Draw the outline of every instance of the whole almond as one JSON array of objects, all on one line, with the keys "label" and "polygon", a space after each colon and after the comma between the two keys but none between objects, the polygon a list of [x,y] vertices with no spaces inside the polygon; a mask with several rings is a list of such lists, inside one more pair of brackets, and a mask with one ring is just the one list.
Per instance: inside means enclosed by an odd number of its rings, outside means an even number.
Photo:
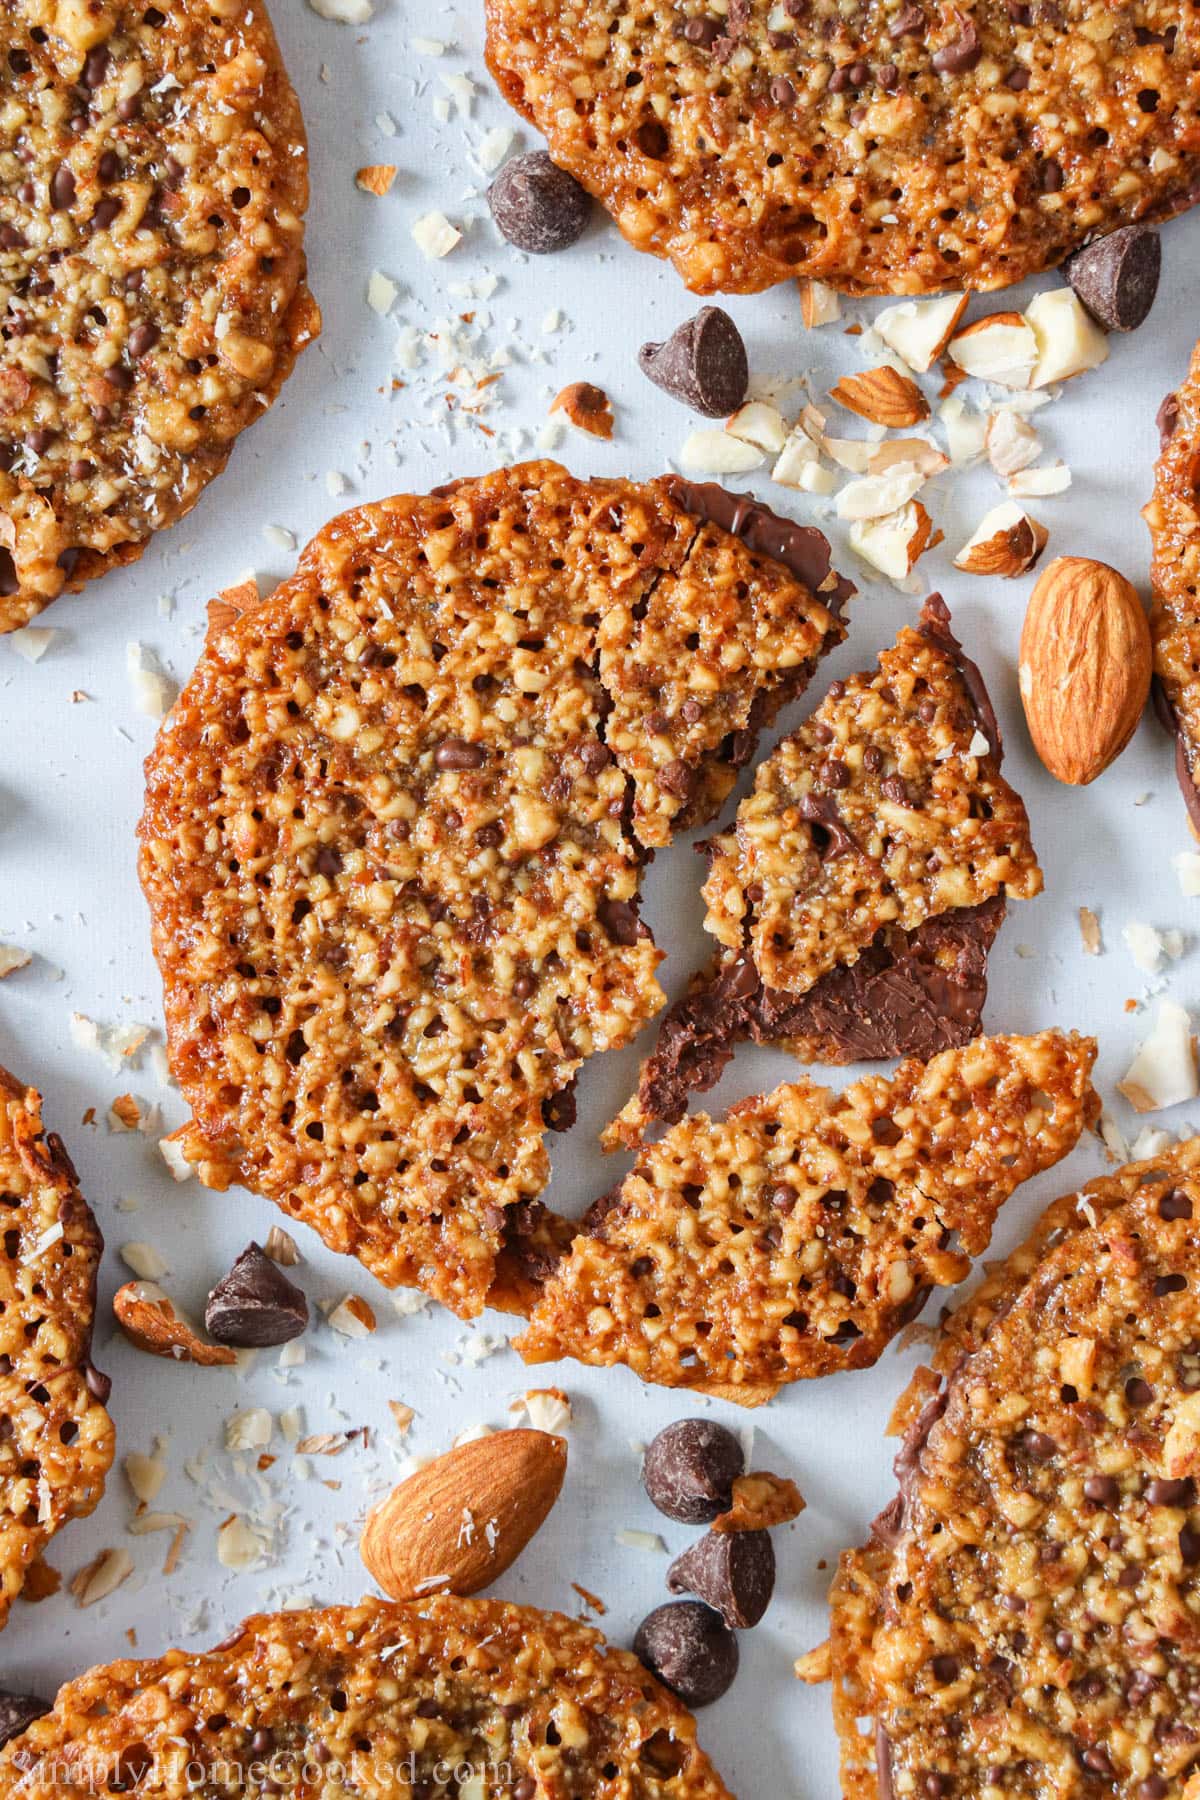
[{"label": "whole almond", "polygon": [[872,422],[890,429],[914,425],[928,418],[930,413],[928,402],[913,379],[887,364],[863,373],[845,376],[830,391],[830,396],[845,408]]},{"label": "whole almond", "polygon": [[1032,591],[1020,645],[1020,691],[1034,747],[1049,772],[1068,785],[1088,785],[1120,754],[1132,737],[1148,698],[1152,669],[1152,647],[1147,617],[1136,590],[1120,573],[1105,564],[1086,558],[1057,558],[1048,565]]},{"label": "whole almond", "polygon": [[530,1429],[513,1429],[470,1440],[431,1462],[402,1483],[368,1515],[359,1544],[363,1563],[382,1589],[393,1599],[411,1599],[434,1593],[472,1594],[488,1585],[509,1567],[543,1523],[560,1493],[567,1462],[567,1443],[562,1437]]}]

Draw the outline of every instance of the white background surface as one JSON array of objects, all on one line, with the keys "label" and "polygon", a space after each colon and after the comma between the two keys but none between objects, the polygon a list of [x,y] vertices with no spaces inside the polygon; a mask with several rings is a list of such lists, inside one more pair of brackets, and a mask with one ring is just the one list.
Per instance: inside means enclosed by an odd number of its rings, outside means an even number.
[{"label": "white background surface", "polygon": [[[134,1504],[118,1468],[99,1512],[55,1541],[48,1559],[68,1577],[105,1545],[129,1548],[137,1571],[109,1601],[82,1612],[65,1593],[36,1607],[18,1603],[0,1646],[0,1684],[47,1691],[91,1662],[130,1652],[215,1641],[245,1612],[305,1595],[317,1603],[356,1599],[369,1585],[358,1561],[356,1521],[368,1496],[390,1485],[403,1455],[385,1404],[392,1397],[417,1407],[408,1449],[432,1455],[468,1424],[503,1425],[512,1394],[558,1380],[576,1405],[567,1488],[548,1525],[501,1586],[506,1596],[577,1611],[576,1580],[608,1601],[607,1630],[620,1643],[663,1594],[667,1557],[617,1545],[619,1529],[659,1530],[674,1555],[694,1534],[657,1516],[641,1494],[634,1443],[696,1406],[618,1370],[525,1369],[503,1343],[515,1323],[488,1317],[472,1330],[437,1309],[402,1319],[374,1280],[303,1233],[301,1277],[313,1302],[356,1289],[377,1307],[379,1333],[354,1345],[314,1322],[306,1366],[284,1381],[270,1351],[239,1373],[170,1365],[138,1354],[113,1332],[108,1299],[123,1278],[119,1246],[148,1240],[171,1268],[164,1285],[193,1314],[234,1255],[277,1218],[265,1200],[171,1183],[152,1139],[110,1134],[103,1119],[114,1096],[131,1088],[178,1125],[185,1109],[150,1065],[116,1075],[68,1034],[73,1009],[107,1024],[160,1020],[159,988],[134,869],[134,831],[153,722],[135,713],[125,646],[143,642],[181,679],[196,660],[206,599],[251,568],[267,586],[293,563],[269,525],[305,538],[342,505],[477,472],[532,448],[552,394],[571,379],[598,380],[613,396],[618,428],[610,445],[571,433],[557,453],[578,472],[650,477],[667,466],[697,421],[640,377],[635,350],[696,310],[672,271],[629,250],[603,218],[565,255],[528,260],[502,244],[490,223],[470,149],[495,125],[534,141],[492,91],[482,60],[480,7],[437,17],[401,0],[385,0],[364,29],[323,22],[300,0],[277,0],[274,14],[311,137],[310,280],[326,316],[324,335],[192,515],[134,566],[47,613],[56,636],[36,667],[0,640],[0,940],[34,950],[35,962],[0,986],[0,1059],[45,1091],[48,1119],[66,1138],[107,1238],[96,1360],[113,1374],[119,1456],[166,1438],[170,1476],[157,1504],[195,1520],[176,1573],[160,1575],[167,1539],[126,1535]],[[1120,938],[1131,919],[1191,931],[1197,902],[1181,899],[1170,857],[1190,844],[1166,740],[1149,720],[1120,764],[1086,792],[1056,786],[1031,754],[1016,694],[1016,648],[1028,585],[957,576],[947,560],[1000,495],[989,472],[937,481],[924,496],[948,543],[921,563],[988,678],[1009,745],[1006,771],[1025,797],[1047,882],[1043,898],[1014,908],[992,957],[991,1028],[1083,1027],[1101,1037],[1100,1089],[1131,1137],[1136,1121],[1112,1091],[1150,1017],[1125,1008],[1148,988]],[[742,1800],[837,1792],[828,1691],[801,1689],[790,1674],[793,1656],[822,1638],[829,1566],[892,1492],[884,1420],[919,1352],[891,1351],[874,1371],[796,1387],[755,1418],[754,1462],[797,1477],[809,1511],[778,1539],[780,1588],[764,1624],[742,1638],[742,1674],[730,1694],[702,1717],[702,1740]],[[1199,217],[1166,230],[1166,281],[1152,321],[1034,421],[1075,473],[1070,494],[1031,505],[1051,529],[1050,554],[1084,553],[1113,562],[1145,589],[1149,541],[1137,513],[1149,492],[1158,400],[1183,374],[1194,335]],[[810,378],[817,399],[862,356],[838,327],[805,335],[794,289],[727,303],[745,333],[757,380]],[[634,1052],[584,1068],[578,1129],[550,1143],[556,1172],[550,1203],[577,1212],[614,1180],[595,1133],[628,1094],[637,1061]],[[224,1417],[248,1405],[303,1408],[307,1432],[371,1426],[371,1448],[313,1462],[304,1482],[276,1431],[276,1464],[260,1483],[223,1450]],[[648,871],[644,913],[669,956],[661,975],[674,995],[703,954],[698,863],[684,843]],[[477,359],[506,362],[481,429],[452,411],[436,347],[411,371],[395,364],[395,346],[473,311]],[[847,644],[819,679],[867,665],[917,602],[862,580]],[[216,1564],[216,1526],[237,1507],[260,1517],[273,1502],[278,1512],[269,1564],[236,1577]],[[1007,1249],[1046,1200],[1100,1171],[1104,1156],[1090,1139],[1061,1170],[1022,1191],[1008,1207],[996,1242]],[[414,220],[436,207],[466,234],[446,261],[425,264],[409,236]],[[781,1056],[742,1053],[713,1105],[796,1072]],[[367,161],[399,164],[397,184],[383,200],[356,191],[353,170]],[[447,78],[468,74],[479,88],[468,117],[437,117]],[[390,320],[367,310],[366,281],[378,267],[401,288]],[[1173,998],[1198,1002],[1196,949],[1167,971]],[[1082,903],[1101,915],[1105,955],[1084,957],[1076,917]],[[803,519],[829,509],[762,481],[758,491]],[[446,1360],[483,1331],[502,1346],[477,1366]],[[452,288],[499,276],[488,303]],[[440,59],[413,49],[414,33],[446,40]],[[347,501],[329,498],[327,470],[348,477]],[[1200,1106],[1155,1120],[1182,1133]],[[839,566],[862,578],[833,525]],[[712,1407],[736,1426],[749,1416]]]}]

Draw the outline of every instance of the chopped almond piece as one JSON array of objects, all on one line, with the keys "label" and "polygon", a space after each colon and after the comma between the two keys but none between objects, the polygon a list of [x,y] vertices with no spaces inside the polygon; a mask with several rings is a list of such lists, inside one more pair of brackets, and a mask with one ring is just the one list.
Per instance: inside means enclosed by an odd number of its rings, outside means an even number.
[{"label": "chopped almond piece", "polygon": [[1036,564],[1048,540],[1047,529],[1028,515],[1014,501],[1005,501],[987,513],[974,534],[954,558],[955,566],[967,573],[1013,578],[1029,571]]},{"label": "chopped almond piece", "polygon": [[936,297],[932,299],[904,301],[883,310],[874,320],[874,328],[878,336],[916,373],[927,373],[944,349],[967,306],[968,295]]},{"label": "chopped almond piece", "polygon": [[975,322],[951,340],[948,352],[952,360],[968,375],[986,381],[1018,389],[1028,388],[1038,359],[1038,341],[1030,324],[1017,311],[992,314]]},{"label": "chopped almond piece", "polygon": [[913,500],[896,512],[877,518],[852,521],[849,532],[849,541],[854,551],[873,567],[893,581],[904,581],[933,540],[933,525],[929,514],[921,502]]},{"label": "chopped almond piece", "polygon": [[385,164],[363,166],[356,173],[356,185],[362,190],[381,197],[387,194],[395,181],[397,170],[396,165]]},{"label": "chopped almond piece", "polygon": [[572,425],[590,435],[606,440],[612,439],[614,419],[611,403],[604,389],[587,382],[575,382],[562,389],[551,405],[550,412],[563,411]]},{"label": "chopped almond piece", "polygon": [[175,1311],[169,1299],[149,1280],[125,1283],[113,1296],[113,1311],[125,1335],[135,1347],[156,1356],[207,1366],[230,1365],[236,1362],[236,1352],[230,1347],[205,1342]]},{"label": "chopped almond piece", "polygon": [[819,280],[801,279],[799,283],[802,319],[805,329],[814,329],[837,321],[841,318],[840,298],[835,290]]},{"label": "chopped almond piece", "polygon": [[886,364],[862,374],[843,377],[830,392],[830,396],[849,411],[889,429],[906,427],[920,423],[930,416],[929,404],[913,379]]}]

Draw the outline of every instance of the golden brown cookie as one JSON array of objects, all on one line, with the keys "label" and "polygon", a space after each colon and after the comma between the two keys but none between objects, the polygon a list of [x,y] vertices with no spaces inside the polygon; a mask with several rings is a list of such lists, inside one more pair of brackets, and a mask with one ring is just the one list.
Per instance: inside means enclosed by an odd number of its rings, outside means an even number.
[{"label": "golden brown cookie", "polygon": [[516,1305],[529,1269],[557,1253],[565,1229],[532,1206],[550,1173],[543,1133],[571,1124],[573,1075],[588,1055],[626,1043],[663,1002],[653,973],[660,956],[638,918],[638,882],[645,854],[720,806],[763,725],[845,633],[837,613],[846,595],[822,536],[721,491],[676,482],[576,481],[555,464],[537,463],[342,514],[304,552],[295,576],[247,615],[219,602],[203,656],[150,756],[140,864],[164,986],[172,1068],[194,1112],[183,1147],[209,1186],[240,1182],[270,1197],[389,1282],[416,1283],[465,1314],[478,1311],[494,1282],[497,1255],[520,1239],[523,1253],[492,1298]]},{"label": "golden brown cookie", "polygon": [[128,0],[0,0],[0,286],[6,303],[0,346],[0,632],[23,626],[57,596],[139,556],[151,534],[181,518],[225,464],[237,435],[272,402],[298,353],[318,332],[320,316],[304,283],[303,217],[307,201],[307,149],[299,110],[262,0],[164,0],[161,7]]},{"label": "golden brown cookie", "polygon": [[418,1603],[386,1604],[253,1616],[213,1651],[102,1665],[61,1688],[54,1709],[0,1751],[0,1784],[23,1800],[73,1800],[81,1793],[136,1792],[150,1800],[180,1800],[202,1793],[233,1797],[280,1793],[380,1796],[454,1792],[462,1796],[570,1796],[594,1800],[729,1800],[728,1791],[697,1744],[695,1720],[629,1652],[609,1648],[596,1630],[557,1614],[495,1601],[440,1598]]},{"label": "golden brown cookie", "polygon": [[872,1364],[895,1333],[920,1310],[932,1287],[959,1282],[988,1244],[997,1210],[1022,1181],[1062,1160],[1098,1108],[1089,1080],[1095,1042],[1050,1030],[1035,1037],[986,1037],[922,1063],[909,1060],[891,1077],[867,1077],[839,1094],[803,1080],[736,1104],[722,1120],[690,1115],[641,1153],[632,1173],[590,1211],[531,1311],[529,1329],[514,1345],[530,1363],[570,1356],[590,1364],[626,1363],[646,1382],[713,1390],[754,1405],[778,1384]]},{"label": "golden brown cookie", "polygon": [[90,1513],[100,1499],[114,1452],[114,1428],[104,1405],[111,1383],[90,1363],[97,1272],[103,1243],[94,1219],[79,1192],[76,1173],[58,1136],[43,1130],[40,1096],[0,1068],[0,1223],[3,1227],[3,1254],[0,1258],[0,1417],[7,1423],[0,1435],[0,1627],[31,1566],[63,1524]]},{"label": "golden brown cookie", "polygon": [[1022,802],[1000,773],[1002,739],[980,670],[962,653],[940,595],[927,599],[917,629],[905,627],[874,670],[837,681],[816,711],[763,762],[731,828],[710,841],[706,927],[722,948],[664,1020],[655,1050],[641,1070],[638,1093],[606,1133],[606,1142],[636,1143],[649,1120],[682,1118],[689,1092],[711,1087],[741,1040],[775,1044],[810,1062],[848,1063],[907,1055],[925,1058],[977,1036],[987,989],[987,954],[1003,920],[1007,897],[1032,898],[1043,887]]},{"label": "golden brown cookie", "polygon": [[877,1521],[871,1545],[845,1556],[833,1591],[832,1667],[846,1791],[851,1800],[882,1800],[905,1792],[940,1796],[1106,1794],[1145,1800],[1192,1793],[1200,1757],[1200,1660],[1195,1619],[1200,1581],[1200,1349],[1194,1295],[1199,1276],[1200,1140],[1192,1140],[1161,1158],[1126,1167],[1051,1206],[1031,1237],[951,1319],[937,1359],[941,1381],[922,1370],[897,1466],[900,1493]]},{"label": "golden brown cookie", "polygon": [[1175,771],[1194,831],[1200,832],[1200,538],[1200,349],[1197,345],[1185,383],[1162,402],[1158,416],[1163,449],[1156,467],[1154,495],[1142,514],[1150,528],[1153,548],[1151,629],[1155,647],[1155,702],[1161,717],[1175,737]]},{"label": "golden brown cookie", "polygon": [[1138,218],[1169,216],[1191,205],[1200,168],[1197,90],[1200,38],[1192,9],[1171,0],[1148,0],[1139,6],[1018,4],[1013,0],[858,0],[683,0],[673,6],[637,0],[488,0],[488,62],[504,96],[544,134],[551,157],[600,199],[633,245],[670,259],[694,292],[752,292],[795,276],[818,278],[850,292],[916,294],[946,288],[995,288],[1057,263],[1083,243]]}]

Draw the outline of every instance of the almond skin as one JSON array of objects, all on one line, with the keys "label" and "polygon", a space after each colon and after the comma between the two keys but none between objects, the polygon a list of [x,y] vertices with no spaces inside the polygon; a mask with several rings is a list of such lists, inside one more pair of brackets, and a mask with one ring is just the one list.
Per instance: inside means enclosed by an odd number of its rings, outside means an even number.
[{"label": "almond skin", "polygon": [[566,1439],[532,1429],[514,1429],[474,1439],[449,1451],[408,1478],[368,1515],[360,1541],[360,1556],[371,1575],[388,1596],[401,1601],[435,1593],[472,1594],[489,1585],[510,1566],[544,1522],[560,1492],[567,1464]]},{"label": "almond skin", "polygon": [[1048,771],[1063,783],[1080,786],[1090,783],[1118,756],[1132,738],[1149,695],[1152,667],[1152,646],[1147,618],[1137,591],[1117,570],[1087,558],[1057,558],[1047,566],[1033,590],[1023,628],[1020,652],[1020,691],[1033,744]]},{"label": "almond skin", "polygon": [[889,365],[883,365],[865,373],[843,377],[830,392],[830,397],[847,409],[872,422],[890,429],[916,425],[930,416],[929,404],[915,382]]}]

